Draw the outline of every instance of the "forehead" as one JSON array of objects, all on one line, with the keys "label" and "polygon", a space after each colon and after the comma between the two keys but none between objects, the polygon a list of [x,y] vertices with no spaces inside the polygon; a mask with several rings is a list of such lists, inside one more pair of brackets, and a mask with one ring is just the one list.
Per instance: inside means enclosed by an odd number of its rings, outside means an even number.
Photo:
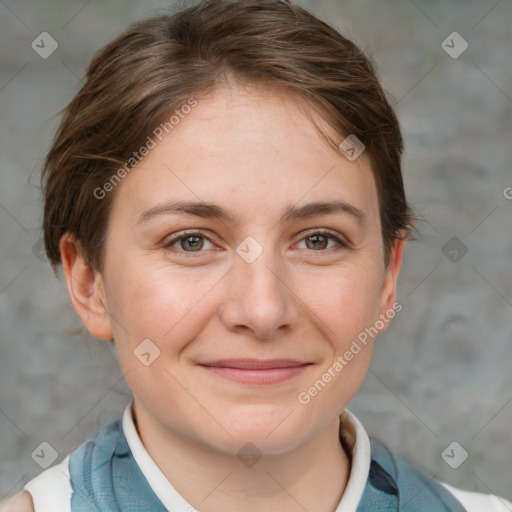
[{"label": "forehead", "polygon": [[231,211],[247,212],[247,216],[273,211],[281,217],[283,205],[320,201],[348,201],[371,217],[378,214],[378,199],[372,172],[364,156],[350,163],[340,152],[336,152],[320,135],[317,126],[335,138],[339,138],[321,116],[285,92],[261,87],[231,87],[220,88],[207,97],[197,98],[197,106],[180,119],[179,123],[159,141],[121,183],[116,193],[113,211],[120,210],[132,220],[143,211],[156,205],[171,200],[189,200],[221,203]]}]

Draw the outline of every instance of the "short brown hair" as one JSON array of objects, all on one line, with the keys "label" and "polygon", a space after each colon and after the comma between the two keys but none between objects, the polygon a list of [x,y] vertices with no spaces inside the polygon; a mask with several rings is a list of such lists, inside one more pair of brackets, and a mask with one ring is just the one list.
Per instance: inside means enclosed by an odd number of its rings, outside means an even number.
[{"label": "short brown hair", "polygon": [[322,134],[335,149],[346,136],[354,135],[363,142],[377,185],[385,260],[387,267],[392,243],[397,238],[410,237],[415,218],[405,196],[401,167],[403,142],[398,121],[377,78],[373,65],[357,46],[334,29],[305,10],[284,0],[203,0],[199,4],[176,13],[161,15],[135,23],[95,54],[89,65],[83,86],[66,107],[52,146],[45,160],[41,179],[44,191],[44,242],[47,255],[54,269],[61,263],[59,240],[66,233],[72,233],[79,242],[88,266],[101,271],[110,209],[114,191],[99,199],[95,193],[128,161],[132,155],[169,116],[192,98],[210,93],[229,80],[244,84],[259,83],[281,88],[319,110],[341,138],[336,141]]}]

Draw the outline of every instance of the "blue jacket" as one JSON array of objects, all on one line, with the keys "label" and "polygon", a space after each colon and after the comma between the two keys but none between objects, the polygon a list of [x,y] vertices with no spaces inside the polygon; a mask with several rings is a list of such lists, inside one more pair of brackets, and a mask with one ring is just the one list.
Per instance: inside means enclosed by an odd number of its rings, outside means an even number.
[{"label": "blue jacket", "polygon": [[[85,442],[70,454],[69,468],[73,493],[71,501],[71,512],[168,512],[154,493],[135,461],[123,432],[121,418],[104,427],[96,437]],[[371,437],[371,463],[368,479],[357,512],[465,512],[464,508],[453,495],[438,482],[421,469],[392,453],[383,443]]]}]

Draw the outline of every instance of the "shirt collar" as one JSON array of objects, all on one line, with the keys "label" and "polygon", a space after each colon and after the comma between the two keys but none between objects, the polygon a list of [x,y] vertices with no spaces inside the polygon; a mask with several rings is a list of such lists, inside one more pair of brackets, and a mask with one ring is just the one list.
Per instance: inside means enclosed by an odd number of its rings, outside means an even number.
[{"label": "shirt collar", "polygon": [[[371,458],[371,448],[369,438],[363,426],[353,413],[345,408],[340,415],[340,441],[351,451],[351,467],[347,486],[335,512],[355,512],[363,494],[368,477]],[[133,398],[123,413],[122,426],[127,441],[134,458],[141,471],[158,498],[168,510],[183,511],[194,509],[176,490],[163,474],[142,443],[135,426],[132,413]]]}]

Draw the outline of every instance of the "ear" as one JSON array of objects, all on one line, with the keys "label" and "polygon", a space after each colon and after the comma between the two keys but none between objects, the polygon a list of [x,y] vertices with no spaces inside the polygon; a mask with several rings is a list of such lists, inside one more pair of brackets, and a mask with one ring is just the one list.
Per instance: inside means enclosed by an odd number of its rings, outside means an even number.
[{"label": "ear", "polygon": [[97,271],[91,268],[85,263],[80,246],[73,235],[66,233],[61,238],[59,246],[68,290],[72,304],[83,324],[90,333],[97,338],[108,340],[112,339],[113,335],[106,303],[106,297],[102,275]]},{"label": "ear", "polygon": [[389,324],[389,319],[394,317],[395,311],[399,311],[403,308],[394,306],[396,302],[396,290],[398,277],[402,266],[405,241],[396,238],[390,251],[390,257],[388,266],[386,267],[380,295],[379,314],[382,315],[388,319],[388,321],[384,322],[385,326],[380,332],[383,332],[387,328]]}]

